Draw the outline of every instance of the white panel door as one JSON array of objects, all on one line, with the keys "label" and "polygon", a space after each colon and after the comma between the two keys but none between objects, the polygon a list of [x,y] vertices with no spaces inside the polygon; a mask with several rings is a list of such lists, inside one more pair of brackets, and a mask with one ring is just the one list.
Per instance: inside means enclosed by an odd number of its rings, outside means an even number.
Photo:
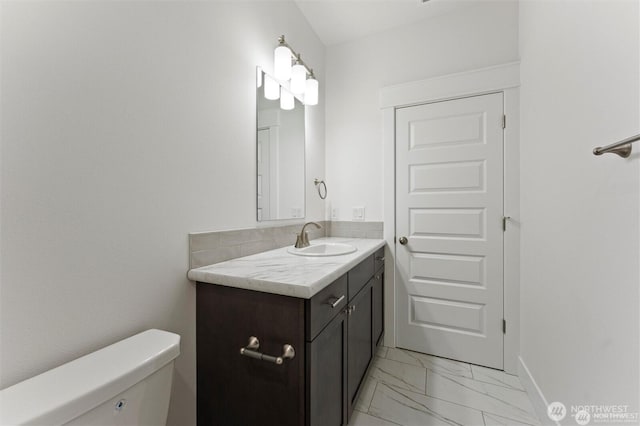
[{"label": "white panel door", "polygon": [[396,226],[397,244],[396,309],[397,343],[399,347],[495,368],[503,368],[503,136],[503,95],[499,93],[397,109],[396,114]]}]

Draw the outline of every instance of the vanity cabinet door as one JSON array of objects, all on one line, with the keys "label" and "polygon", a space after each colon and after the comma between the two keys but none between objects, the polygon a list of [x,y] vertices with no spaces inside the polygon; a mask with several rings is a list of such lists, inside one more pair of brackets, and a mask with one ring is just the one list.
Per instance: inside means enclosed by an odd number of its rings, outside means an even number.
[{"label": "vanity cabinet door", "polygon": [[349,416],[350,416],[356,401],[361,384],[373,355],[372,322],[372,287],[370,282],[349,302],[348,309],[348,376]]},{"label": "vanity cabinet door", "polygon": [[343,310],[333,319],[313,341],[307,343],[307,397],[308,426],[339,426],[347,423],[346,367],[347,361],[347,323],[346,314]]},{"label": "vanity cabinet door", "polygon": [[[277,424],[281,426],[303,426],[305,421],[305,381],[304,300],[295,298],[210,284],[198,284],[196,302],[197,388],[197,424],[203,426],[241,426],[267,424]],[[295,356],[279,365],[272,362],[241,355],[240,348],[245,347],[250,336],[259,338],[259,347],[255,351],[276,357],[283,354],[283,344],[291,344],[295,349]]]},{"label": "vanity cabinet door", "polygon": [[384,303],[383,299],[384,295],[384,279],[383,268],[380,268],[374,276],[373,281],[373,342],[375,346],[381,343],[380,341],[384,330],[383,326],[384,318]]}]

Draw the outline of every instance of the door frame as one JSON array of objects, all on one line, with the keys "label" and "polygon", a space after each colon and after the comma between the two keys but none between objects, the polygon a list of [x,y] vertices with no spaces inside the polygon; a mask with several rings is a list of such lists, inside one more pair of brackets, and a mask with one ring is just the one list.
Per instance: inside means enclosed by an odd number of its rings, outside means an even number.
[{"label": "door frame", "polygon": [[520,128],[520,62],[513,62],[465,72],[447,75],[381,88],[379,101],[382,112],[383,129],[384,223],[384,238],[387,244],[386,255],[391,261],[385,262],[385,285],[384,289],[385,317],[384,346],[396,347],[395,260],[396,203],[395,114],[397,108],[500,92],[504,95],[504,113],[506,117],[506,127],[504,133],[504,216],[511,217],[504,235],[504,316],[507,327],[504,337],[504,369],[506,373],[517,374],[520,336],[520,176],[519,168],[520,156],[519,140]]}]

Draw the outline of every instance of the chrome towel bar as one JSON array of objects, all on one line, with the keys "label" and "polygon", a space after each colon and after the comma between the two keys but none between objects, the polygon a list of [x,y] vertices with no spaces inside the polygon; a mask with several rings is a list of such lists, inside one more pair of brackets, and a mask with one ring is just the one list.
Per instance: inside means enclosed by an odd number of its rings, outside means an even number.
[{"label": "chrome towel bar", "polygon": [[264,354],[260,352],[255,351],[254,349],[258,349],[260,344],[258,338],[254,336],[249,337],[249,342],[247,346],[240,349],[240,354],[248,357],[262,360],[274,363],[280,365],[284,363],[284,359],[291,359],[295,357],[295,351],[292,345],[286,344],[283,347],[283,354],[277,357],[269,355]]},{"label": "chrome towel bar", "polygon": [[640,134],[639,134],[607,146],[603,147],[596,147],[593,151],[593,155],[601,155],[605,153],[614,153],[624,158],[629,157],[632,151],[632,147],[631,143],[635,142],[640,140]]}]

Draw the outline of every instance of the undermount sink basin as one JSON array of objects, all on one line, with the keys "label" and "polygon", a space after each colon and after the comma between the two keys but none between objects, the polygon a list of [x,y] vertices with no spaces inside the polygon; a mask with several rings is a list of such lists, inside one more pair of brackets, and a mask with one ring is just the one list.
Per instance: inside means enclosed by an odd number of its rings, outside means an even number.
[{"label": "undermount sink basin", "polygon": [[355,252],[357,248],[349,244],[341,243],[320,243],[318,244],[314,244],[304,248],[300,248],[290,247],[288,250],[289,253],[302,256],[314,256],[318,257],[343,255]]}]

